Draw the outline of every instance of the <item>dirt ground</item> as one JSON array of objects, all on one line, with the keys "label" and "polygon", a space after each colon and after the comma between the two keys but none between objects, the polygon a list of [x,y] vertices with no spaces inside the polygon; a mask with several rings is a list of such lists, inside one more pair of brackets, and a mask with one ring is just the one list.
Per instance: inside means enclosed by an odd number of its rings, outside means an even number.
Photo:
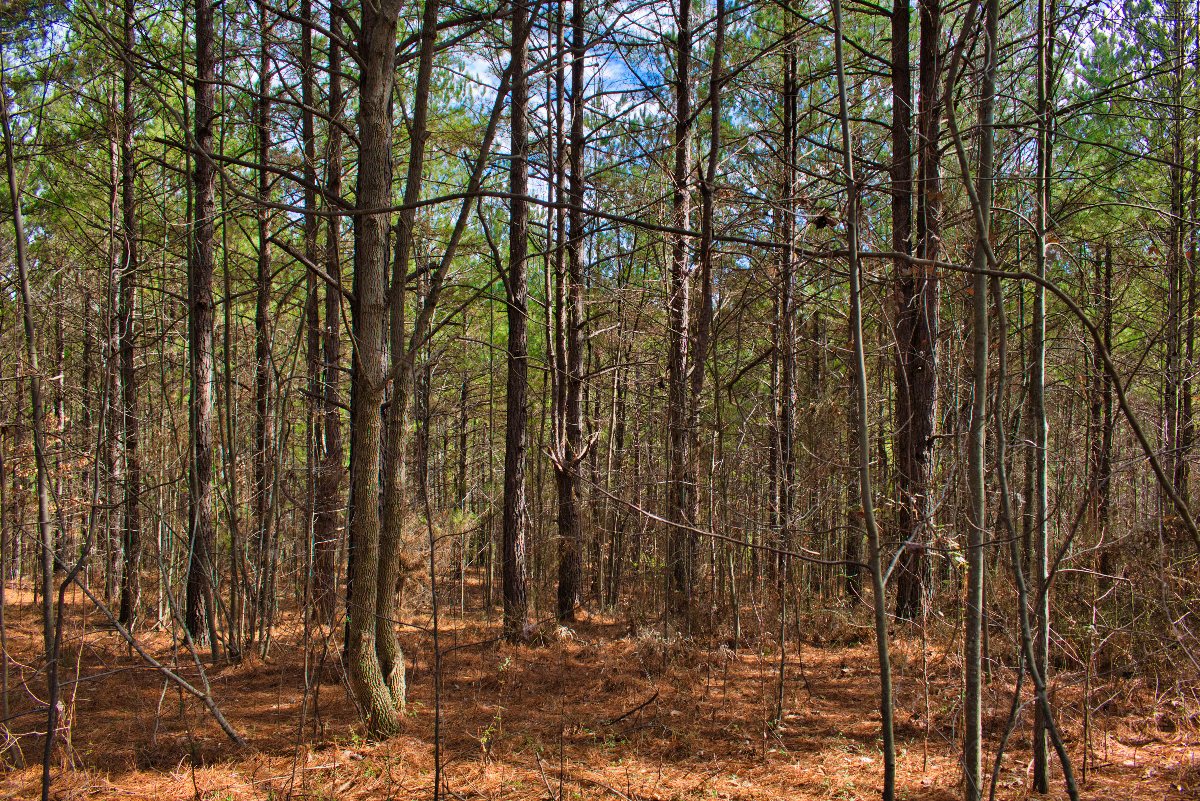
[{"label": "dirt ground", "polygon": [[[403,637],[409,661],[409,699],[404,733],[386,742],[367,742],[342,682],[333,644],[321,630],[305,636],[296,615],[285,616],[267,658],[205,667],[214,697],[249,747],[234,747],[199,705],[146,666],[81,598],[70,604],[63,667],[68,746],[54,764],[54,798],[232,801],[236,799],[412,799],[433,797],[436,739],[440,739],[441,797],[448,799],[864,799],[878,797],[882,774],[875,652],[865,623],[840,612],[819,613],[802,628],[813,635],[786,647],[783,722],[774,724],[780,652],[772,644],[708,647],[662,637],[617,618],[591,617],[566,632],[549,626],[529,645],[500,643],[498,620],[450,612],[440,624],[442,695],[440,722],[436,720],[428,617],[412,612]],[[1154,688],[1132,680],[1093,687],[1092,699],[1108,699],[1107,714],[1089,720],[1090,749],[1083,798],[1133,801],[1200,797],[1200,738],[1192,727],[1146,712],[1154,706]],[[897,700],[898,798],[936,801],[961,797],[957,759],[960,679],[950,626],[923,649],[918,631],[894,633]],[[30,594],[13,589],[7,607],[10,694],[0,798],[33,799],[39,793],[44,706],[40,624]],[[996,797],[1014,799],[1030,796],[1029,705],[1001,763]],[[985,772],[989,771],[1012,704],[1011,669],[996,667],[989,691]],[[1080,690],[1064,681],[1054,689],[1077,775],[1083,760]],[[174,651],[165,632],[142,632],[141,637],[156,656],[195,683],[200,676],[187,651]],[[1057,772],[1052,798],[1067,797]]]}]

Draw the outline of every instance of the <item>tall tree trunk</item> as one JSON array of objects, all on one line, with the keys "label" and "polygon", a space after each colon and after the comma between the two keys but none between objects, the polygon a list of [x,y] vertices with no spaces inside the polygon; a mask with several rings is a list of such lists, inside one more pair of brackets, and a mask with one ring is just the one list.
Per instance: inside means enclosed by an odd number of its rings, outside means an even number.
[{"label": "tall tree trunk", "polygon": [[[321,460],[317,475],[314,533],[314,606],[323,623],[332,624],[337,606],[338,553],[340,534],[339,517],[344,469],[339,392],[341,365],[342,297],[338,286],[328,286],[325,293],[322,338]],[[330,198],[337,198],[341,195],[342,175],[342,137],[340,126],[344,110],[341,83],[341,48],[332,37],[329,42],[328,85],[330,123],[328,128],[325,184]],[[331,214],[326,221],[324,260],[325,274],[335,282],[341,282],[340,242],[341,220],[336,214]],[[335,1],[330,9],[330,29],[336,38],[341,32],[341,8]]]},{"label": "tall tree trunk", "polygon": [[1171,45],[1170,116],[1171,161],[1168,170],[1168,184],[1170,219],[1167,232],[1168,238],[1166,273],[1167,280],[1163,414],[1164,442],[1167,466],[1175,492],[1179,493],[1185,481],[1185,461],[1181,457],[1182,359],[1182,283],[1183,183],[1182,78],[1183,74],[1182,29],[1182,1],[1172,0],[1169,7]]},{"label": "tall tree trunk", "polygon": [[562,321],[565,348],[564,401],[564,445],[559,453],[556,468],[558,495],[559,568],[557,599],[557,616],[560,621],[573,621],[580,596],[581,572],[581,518],[579,484],[579,472],[583,457],[583,328],[584,324],[583,275],[584,224],[582,207],[585,189],[584,161],[585,65],[587,54],[585,23],[586,12],[583,0],[572,0],[571,31],[571,121],[569,146],[569,238],[567,244],[568,285],[567,292],[566,319]]},{"label": "tall tree trunk", "polygon": [[[304,307],[306,411],[304,534],[308,543],[307,576],[304,584],[307,619],[323,620],[320,604],[325,598],[320,582],[319,545],[316,526],[317,510],[321,504],[319,475],[322,459],[321,330],[321,283],[315,270],[310,267],[305,272],[305,303]],[[313,56],[313,0],[302,0],[300,9],[301,57],[300,70],[301,92],[301,144],[305,185],[303,189],[303,243],[305,259],[312,265],[320,264],[319,225],[316,192],[318,183],[315,122],[316,78]],[[326,292],[336,294],[337,288],[329,287]],[[329,126],[331,132],[337,126],[334,122]],[[331,40],[329,48],[337,47]]]},{"label": "tall tree trunk", "polygon": [[[897,336],[899,343],[897,374],[897,474],[899,530],[905,542],[898,565],[896,615],[902,619],[913,619],[920,615],[929,572],[927,553],[931,529],[930,485],[932,478],[932,446],[937,403],[937,346],[939,323],[939,279],[935,267],[908,265],[899,282]],[[940,250],[940,120],[942,101],[939,95],[941,16],[940,0],[919,0],[920,31],[918,129],[917,232],[919,258],[937,260]],[[910,175],[910,157],[900,163],[906,141],[895,142],[900,121],[893,117],[893,141],[897,148],[893,164],[893,220],[895,244],[903,244],[896,233],[906,232],[907,204],[899,201],[898,194],[910,194],[900,172]],[[897,105],[896,92],[906,93],[908,81],[893,75],[893,115],[908,105],[902,96]],[[907,23],[902,32],[893,27],[893,59],[897,58],[900,45],[895,36],[904,35],[905,51],[902,60],[907,68]],[[903,14],[893,16],[893,26],[900,25]]]},{"label": "tall tree trunk", "polygon": [[[406,483],[404,450],[408,425],[408,404],[413,382],[414,362],[425,343],[428,314],[426,308],[414,323],[411,342],[405,340],[406,283],[414,245],[415,205],[421,194],[431,80],[437,30],[438,0],[425,0],[421,32],[421,44],[414,106],[410,129],[410,147],[404,197],[405,208],[399,216],[392,273],[389,315],[392,389],[383,446],[383,514],[376,610],[376,646],[382,671],[395,703],[403,709],[406,689],[403,655],[395,632],[396,592],[402,580]],[[433,298],[423,295],[419,300],[427,307]]]},{"label": "tall tree trunk", "polygon": [[212,156],[215,90],[214,23],[215,3],[210,0],[198,0],[195,11],[196,73],[194,84],[194,148],[195,152],[192,238],[188,262],[190,396],[189,407],[191,454],[189,469],[189,548],[185,624],[190,635],[197,640],[208,639],[215,659],[218,653],[213,587],[215,534],[212,490],[213,446],[214,305],[213,300],[215,193],[215,166]]},{"label": "tall tree trunk", "polygon": [[122,396],[120,401],[122,446],[124,462],[123,509],[123,533],[124,565],[118,621],[128,629],[135,623],[140,603],[140,565],[142,545],[141,536],[140,501],[141,469],[139,451],[138,393],[136,375],[134,314],[138,265],[137,210],[135,191],[136,166],[134,148],[134,122],[133,87],[136,79],[133,61],[135,43],[134,0],[124,0],[123,9],[122,133],[121,154],[122,233],[123,255],[119,286],[118,335]]},{"label": "tall tree trunk", "polygon": [[[1045,288],[1040,282],[1034,289],[1032,349],[1029,398],[1034,438],[1033,458],[1032,529],[1034,568],[1037,583],[1036,636],[1035,649],[1039,673],[1044,681],[1049,681],[1049,628],[1048,459],[1048,423],[1045,404],[1045,373],[1046,333]],[[1037,240],[1036,273],[1041,280],[1046,278],[1047,251],[1053,238],[1051,209],[1052,105],[1054,15],[1052,2],[1039,0],[1037,7],[1037,159],[1035,183]],[[1033,787],[1038,792],[1048,792],[1048,752],[1045,725],[1040,706],[1035,711],[1033,742]]]},{"label": "tall tree trunk", "polygon": [[[121,115],[115,91],[109,97],[109,219],[106,286],[103,313],[105,336],[103,341],[104,385],[102,396],[107,399],[102,429],[104,491],[108,498],[117,498],[124,485],[120,429],[122,423],[120,373],[118,368],[120,331],[118,315],[120,276],[124,258],[121,252],[122,236],[120,142]],[[103,521],[105,568],[104,599],[110,606],[117,598],[123,534],[121,506],[109,503],[104,505]]]},{"label": "tall tree trunk", "polygon": [[271,355],[272,324],[270,314],[271,288],[270,211],[267,205],[270,195],[270,96],[272,83],[269,43],[271,24],[266,3],[258,3],[258,24],[259,28],[258,83],[255,107],[255,129],[258,164],[256,221],[258,239],[254,331],[255,337],[254,432],[252,507],[256,554],[256,576],[255,603],[251,619],[250,636],[265,648],[273,603],[270,567],[274,558],[274,519],[272,499],[274,452],[272,432],[273,390]]},{"label": "tall tree trunk", "polygon": [[991,213],[993,193],[993,117],[999,7],[998,0],[987,0],[985,14],[985,47],[979,115],[979,162],[977,175],[979,210],[973,260],[972,293],[972,399],[968,441],[968,479],[970,503],[967,537],[967,564],[964,645],[965,678],[963,768],[966,801],[979,801],[984,795],[982,764],[983,739],[982,720],[982,657],[984,605],[985,540],[989,530],[986,509],[986,437],[989,342],[987,255],[991,234]]},{"label": "tall tree trunk", "polygon": [[[794,298],[796,261],[795,213],[798,99],[796,45],[789,41],[784,52],[782,156],[781,163],[783,178],[778,212],[781,218],[778,232],[784,246],[779,255],[778,292],[775,304],[775,343],[778,373],[775,388],[777,471],[776,547],[780,549],[776,564],[780,611],[780,635],[784,632],[785,595],[789,565],[782,551],[791,549],[792,494],[795,482],[794,427],[796,394],[795,389],[796,368],[795,361],[796,338]],[[704,225],[711,228],[711,186],[705,186]],[[709,170],[715,170],[715,143],[710,155]],[[719,137],[718,122],[713,122],[713,137]],[[782,716],[782,695],[777,713]],[[703,240],[711,240],[711,232]]]},{"label": "tall tree trunk", "polygon": [[[7,91],[0,71],[0,121],[2,125],[7,181],[10,194],[16,263],[24,329],[26,368],[29,372],[29,395],[31,407],[35,457],[40,565],[40,585],[44,654],[46,658],[47,696],[47,727],[44,748],[41,793],[42,801],[49,801],[51,774],[51,758],[57,730],[59,703],[57,630],[53,600],[54,574],[54,538],[50,515],[50,492],[46,448],[44,413],[27,255],[27,243],[20,198],[21,188],[16,169],[13,138],[8,110]],[[4,61],[0,49],[0,65]]]},{"label": "tall tree trunk", "polygon": [[353,322],[355,349],[352,371],[351,430],[351,503],[350,528],[352,581],[349,601],[347,643],[350,684],[357,700],[366,713],[368,727],[373,735],[387,736],[400,730],[399,706],[386,679],[378,654],[376,616],[379,592],[381,551],[380,482],[382,440],[381,412],[387,377],[384,334],[387,323],[386,275],[387,271],[389,215],[374,210],[391,206],[391,144],[393,124],[390,103],[395,77],[394,67],[399,0],[363,5],[359,27],[358,58],[360,69],[358,116],[359,150],[356,197],[360,212],[354,217],[355,259]]},{"label": "tall tree trunk", "polygon": [[853,349],[851,399],[858,425],[856,440],[859,494],[869,550],[869,567],[872,579],[874,619],[880,686],[880,705],[884,769],[882,801],[894,801],[896,760],[893,721],[893,702],[888,627],[880,532],[875,516],[871,472],[871,449],[868,412],[867,378],[862,316],[862,284],[858,234],[859,200],[855,175],[843,49],[841,0],[833,0],[835,59],[838,89],[843,175],[847,198],[846,224],[850,291],[850,329]]},{"label": "tall tree trunk", "polygon": [[527,436],[528,345],[527,323],[528,301],[527,269],[528,209],[524,198],[528,191],[528,81],[526,73],[529,18],[528,8],[522,2],[514,2],[512,15],[510,134],[510,190],[513,196],[510,202],[509,261],[506,279],[508,333],[503,518],[502,528],[504,625],[506,638],[514,640],[520,637],[527,618],[526,553],[527,507],[525,480]]},{"label": "tall tree trunk", "polygon": [[[691,269],[687,239],[675,233],[671,238],[671,260],[669,281],[667,358],[668,364],[667,431],[667,516],[670,525],[667,533],[667,600],[669,612],[677,621],[688,622],[691,617],[695,542],[694,534],[685,530],[692,522],[689,440],[689,372],[691,368]],[[675,4],[676,28],[673,87],[675,98],[674,127],[671,145],[674,159],[672,178],[673,194],[672,225],[683,230],[690,225],[691,197],[689,186],[692,170],[691,132],[692,128],[691,65],[692,49],[691,0],[678,0]]]}]

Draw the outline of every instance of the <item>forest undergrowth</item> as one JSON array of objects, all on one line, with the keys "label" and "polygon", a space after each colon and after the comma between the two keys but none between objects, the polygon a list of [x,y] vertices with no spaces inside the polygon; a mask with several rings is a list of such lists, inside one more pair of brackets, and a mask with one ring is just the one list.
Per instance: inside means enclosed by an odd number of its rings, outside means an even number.
[{"label": "forest undergrowth", "polygon": [[[787,634],[782,717],[778,716],[779,647],[767,611],[750,609],[737,647],[724,636],[665,637],[660,626],[619,614],[587,616],[569,630],[547,623],[516,646],[502,641],[499,617],[453,607],[439,619],[442,702],[437,716],[428,610],[406,610],[402,638],[409,660],[409,697],[403,734],[383,742],[369,742],[342,681],[340,633],[306,626],[295,609],[283,614],[267,659],[249,655],[236,664],[203,662],[213,697],[249,746],[234,747],[195,699],[186,696],[137,656],[80,595],[68,595],[63,722],[53,797],[150,800],[409,799],[433,797],[437,740],[442,799],[854,799],[876,797],[880,773],[878,686],[868,610],[810,609]],[[1093,799],[1195,798],[1200,790],[1200,738],[1187,702],[1195,686],[1165,675],[1095,676],[1060,669],[1052,692],[1078,773],[1084,762],[1084,689],[1088,686],[1087,764],[1081,797]],[[931,800],[959,798],[962,671],[957,622],[932,614],[924,624],[899,624],[892,629],[898,741],[898,798]],[[43,724],[39,613],[29,592],[10,586],[7,613],[10,701],[0,798],[34,798],[39,790]],[[1014,645],[993,631],[984,709],[985,767],[989,775],[1012,708]],[[996,799],[1030,798],[1030,700],[1026,697],[997,774]],[[196,684],[201,679],[188,650],[172,648],[169,632],[155,631],[138,637],[158,659]],[[479,610],[479,586],[468,585],[467,610]],[[1050,798],[1066,797],[1056,771]]]}]

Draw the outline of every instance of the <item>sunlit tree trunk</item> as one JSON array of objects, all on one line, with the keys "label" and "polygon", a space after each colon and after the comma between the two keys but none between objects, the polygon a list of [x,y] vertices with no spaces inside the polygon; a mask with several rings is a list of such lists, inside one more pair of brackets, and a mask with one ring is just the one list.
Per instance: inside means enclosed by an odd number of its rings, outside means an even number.
[{"label": "sunlit tree trunk", "polygon": [[528,402],[528,286],[527,282],[528,208],[524,198],[528,191],[528,81],[526,73],[529,26],[529,10],[523,3],[514,2],[511,27],[512,91],[510,110],[510,186],[509,261],[506,276],[508,334],[504,479],[502,532],[502,571],[505,636],[512,641],[522,635],[528,612],[526,580],[526,533],[528,518],[525,486]]},{"label": "sunlit tree trunk", "polygon": [[353,324],[355,347],[352,371],[351,430],[351,504],[350,526],[352,583],[349,597],[347,642],[349,682],[359,704],[365,711],[370,732],[384,737],[400,730],[399,700],[394,697],[378,653],[376,614],[381,581],[381,555],[380,482],[382,441],[381,408],[384,400],[387,376],[385,336],[387,321],[386,279],[388,262],[389,214],[372,210],[391,206],[392,159],[391,154],[392,133],[391,98],[395,77],[394,58],[400,0],[362,6],[358,40],[359,82],[357,204],[361,212],[354,217],[355,257]]}]

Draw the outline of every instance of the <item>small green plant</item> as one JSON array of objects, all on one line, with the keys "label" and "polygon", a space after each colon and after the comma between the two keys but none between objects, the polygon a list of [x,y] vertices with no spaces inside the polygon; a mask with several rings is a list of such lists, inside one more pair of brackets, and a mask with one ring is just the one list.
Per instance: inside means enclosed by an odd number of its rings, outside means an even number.
[{"label": "small green plant", "polygon": [[477,737],[479,741],[484,757],[485,763],[491,764],[492,758],[492,750],[502,731],[502,708],[497,708],[490,723]]}]

